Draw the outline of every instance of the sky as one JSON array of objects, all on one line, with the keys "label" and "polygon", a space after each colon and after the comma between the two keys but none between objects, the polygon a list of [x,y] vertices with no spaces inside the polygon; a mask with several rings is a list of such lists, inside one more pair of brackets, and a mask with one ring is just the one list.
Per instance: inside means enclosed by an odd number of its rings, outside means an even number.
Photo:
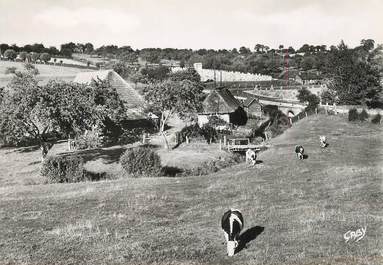
[{"label": "sky", "polygon": [[276,49],[280,44],[297,48],[306,43],[316,45],[337,45],[342,40],[351,47],[358,45],[361,39],[374,39],[376,43],[383,43],[383,0],[26,0],[0,0],[0,43],[23,45],[37,43],[42,43],[46,46],[55,46],[72,41],[78,43],[92,42],[95,47],[111,44],[120,46],[129,45],[134,49],[151,48],[185,48],[198,49],[202,48],[229,49],[245,46],[253,49],[257,42]]}]

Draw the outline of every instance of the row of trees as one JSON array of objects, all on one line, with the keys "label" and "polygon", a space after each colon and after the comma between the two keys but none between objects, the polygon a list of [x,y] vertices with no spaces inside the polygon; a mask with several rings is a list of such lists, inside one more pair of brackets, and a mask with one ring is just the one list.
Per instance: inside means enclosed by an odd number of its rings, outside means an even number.
[{"label": "row of trees", "polygon": [[41,43],[29,44],[22,46],[17,46],[16,44],[10,45],[3,43],[1,44],[0,45],[0,52],[2,53],[7,50],[10,49],[14,50],[17,53],[24,51],[24,52],[31,53],[31,52],[38,53],[47,53],[53,55],[59,55],[60,51],[54,46],[46,47],[42,44]]},{"label": "row of trees", "polygon": [[12,61],[16,59],[18,57],[17,56],[23,61],[33,62],[34,63],[39,60],[44,62],[46,63],[50,61],[51,60],[51,56],[50,54],[45,52],[43,53],[32,52],[28,53],[29,52],[23,51],[18,53],[14,50],[12,49],[8,49],[3,53],[3,57],[7,59]]},{"label": "row of trees", "polygon": [[[158,48],[133,49],[129,46],[105,45],[95,49],[92,43],[78,43],[70,42],[61,45],[59,51],[54,47],[46,48],[41,44],[26,45],[22,47],[15,45],[10,46],[6,44],[0,44],[0,52],[4,53],[7,49],[11,49],[16,52],[27,51],[25,52],[46,53],[52,55],[59,55],[67,57],[71,57],[73,53],[77,53],[96,54],[104,57],[116,59],[129,64],[137,62],[139,58],[149,63],[159,64],[163,59],[180,61],[180,66],[190,66],[196,62],[202,62],[205,68],[228,70],[271,75],[277,77],[284,71],[287,59],[289,68],[296,68],[305,71],[315,69],[319,72],[321,77],[328,72],[328,65],[334,53],[338,50],[338,46],[314,45],[305,44],[301,47],[295,50],[292,46],[286,47],[282,44],[275,48],[271,48],[266,45],[260,44],[256,44],[253,49],[243,46],[238,49],[234,48],[230,50],[224,49],[215,50],[213,49],[198,49],[200,50],[167,48],[162,49]],[[360,45],[352,50],[359,50],[363,47],[375,48],[374,40],[370,39],[363,39]]]},{"label": "row of trees", "polygon": [[11,58],[5,55],[5,51],[11,50],[16,54],[20,53],[41,54],[47,54],[51,56],[59,56],[66,57],[70,58],[73,53],[84,53],[91,54],[94,50],[93,44],[89,43],[81,44],[83,43],[76,43],[71,42],[60,45],[60,50],[54,46],[46,47],[42,43],[29,44],[22,46],[17,46],[16,44],[10,45],[4,43],[0,44],[0,54],[7,58]]}]

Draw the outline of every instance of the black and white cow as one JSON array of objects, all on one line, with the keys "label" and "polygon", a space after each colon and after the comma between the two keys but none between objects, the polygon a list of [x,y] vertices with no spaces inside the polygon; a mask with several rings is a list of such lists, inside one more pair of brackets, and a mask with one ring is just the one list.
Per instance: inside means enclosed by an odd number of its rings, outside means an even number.
[{"label": "black and white cow", "polygon": [[256,163],[256,157],[257,159],[256,152],[254,150],[250,149],[249,148],[246,152],[246,162],[249,162],[253,165],[257,164]]},{"label": "black and white cow", "polygon": [[304,157],[304,150],[303,146],[299,145],[300,146],[295,146],[295,152],[297,156],[298,159],[302,160]]},{"label": "black and white cow", "polygon": [[228,256],[233,256],[238,245],[238,237],[244,225],[244,221],[242,215],[240,211],[235,209],[231,209],[224,213],[224,214],[221,221],[221,226],[224,232],[225,237],[227,244],[227,252]]},{"label": "black and white cow", "polygon": [[318,137],[320,138],[320,146],[323,148],[327,147],[328,143],[327,142],[326,136],[322,136]]}]

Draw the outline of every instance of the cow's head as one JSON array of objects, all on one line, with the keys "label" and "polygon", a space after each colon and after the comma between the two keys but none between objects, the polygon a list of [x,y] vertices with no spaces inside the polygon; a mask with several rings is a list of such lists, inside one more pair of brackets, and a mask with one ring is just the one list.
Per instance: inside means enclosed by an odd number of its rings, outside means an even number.
[{"label": "cow's head", "polygon": [[239,243],[235,240],[231,241],[228,241],[227,244],[227,253],[229,257],[230,255],[230,257],[234,255],[235,251],[236,247],[237,249],[238,244]]}]

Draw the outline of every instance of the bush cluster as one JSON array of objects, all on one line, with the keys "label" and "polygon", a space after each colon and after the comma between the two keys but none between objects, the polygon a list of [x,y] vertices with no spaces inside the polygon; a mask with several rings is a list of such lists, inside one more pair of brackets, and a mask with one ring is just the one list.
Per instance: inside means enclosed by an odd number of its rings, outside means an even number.
[{"label": "bush cluster", "polygon": [[368,120],[369,116],[368,112],[364,109],[359,113],[358,112],[356,108],[353,108],[349,110],[348,115],[348,120],[351,121],[358,121],[358,120],[363,122]]},{"label": "bush cluster", "polygon": [[364,108],[359,115],[359,119],[360,121],[364,121],[368,120],[369,115],[368,114],[366,110]]},{"label": "bush cluster", "polygon": [[224,168],[231,166],[240,162],[244,161],[244,157],[238,154],[233,154],[233,155],[227,158],[223,159],[207,161],[205,162],[201,165],[197,167],[190,169],[186,169],[183,173],[182,175],[186,176],[195,175],[199,176],[200,175],[205,175],[216,172]]},{"label": "bush cluster", "polygon": [[381,121],[381,116],[379,113],[377,114],[372,118],[371,122],[374,124],[379,124]]},{"label": "bush cluster", "polygon": [[120,163],[125,171],[125,172],[134,177],[157,177],[161,175],[161,161],[159,155],[153,150],[147,147],[139,147],[137,148],[133,148],[126,151],[120,158]]},{"label": "bush cluster", "polygon": [[271,130],[272,136],[270,137],[275,137],[281,134],[286,130],[291,127],[291,125],[288,117],[282,113],[279,113],[281,114],[274,118],[270,127],[270,132]]},{"label": "bush cluster", "polygon": [[129,144],[141,141],[144,130],[141,128],[135,128],[131,129],[123,130],[121,134],[118,138],[118,139],[117,143],[121,145]]},{"label": "bush cluster", "polygon": [[356,108],[353,108],[349,110],[348,115],[348,120],[350,121],[354,121],[359,120],[359,116],[358,112]]},{"label": "bush cluster", "polygon": [[47,178],[48,183],[67,183],[85,181],[85,171],[83,165],[84,164],[83,159],[79,156],[48,156],[44,161],[42,165],[41,171],[41,175]]},{"label": "bush cluster", "polygon": [[100,134],[99,130],[91,130],[93,131],[88,131],[88,132],[76,138],[76,147],[78,150],[91,149],[98,148],[102,146],[103,144],[103,138]]},{"label": "bush cluster", "polygon": [[210,141],[215,142],[218,138],[218,134],[216,130],[211,126],[209,124],[205,124],[201,129],[198,124],[194,124],[183,128],[180,132],[179,134],[179,138],[181,142],[185,142],[186,141],[186,137],[193,138],[198,138],[202,137],[208,142],[206,143],[210,143]]}]

